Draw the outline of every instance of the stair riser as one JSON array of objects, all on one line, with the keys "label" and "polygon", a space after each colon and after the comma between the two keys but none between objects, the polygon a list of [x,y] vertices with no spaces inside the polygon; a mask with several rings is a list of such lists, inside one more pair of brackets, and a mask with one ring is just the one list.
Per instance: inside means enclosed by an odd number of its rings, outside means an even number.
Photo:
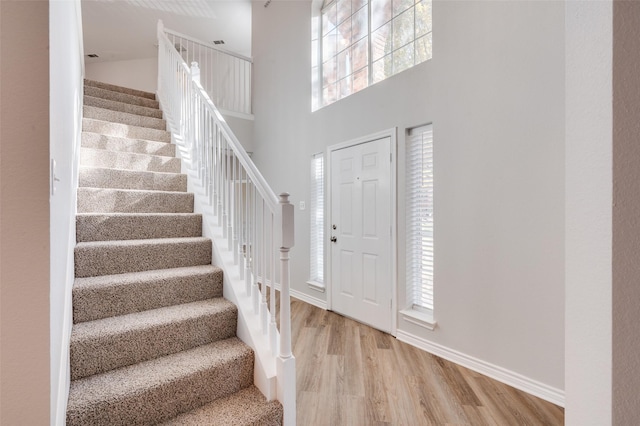
[{"label": "stair riser", "polygon": [[151,117],[147,117],[133,114],[90,106],[85,105],[83,109],[84,117],[94,119],[129,125],[162,130],[166,130],[166,124],[165,120]]},{"label": "stair riser", "polygon": [[192,193],[164,192],[152,192],[129,190],[86,188],[81,188],[78,188],[78,213],[193,213],[194,197]]},{"label": "stair riser", "polygon": [[77,215],[76,220],[76,242],[147,239],[166,238],[198,237],[202,235],[202,215],[179,215],[130,216],[114,215]]},{"label": "stair riser", "polygon": [[155,100],[155,94],[153,93],[135,89],[127,88],[120,86],[93,80],[85,79],[84,84],[85,88],[88,87],[95,87],[107,90],[131,95],[150,99]]},{"label": "stair riser", "polygon": [[[172,418],[181,413],[189,411],[214,400],[230,395],[251,385],[253,381],[253,353],[246,353],[230,362],[211,368],[204,368],[188,376],[173,380],[135,394],[129,394],[116,399],[102,400],[88,407],[70,406],[67,412],[67,426],[77,426],[152,425]],[[70,389],[72,395],[75,391],[73,381]]]},{"label": "stair riser", "polygon": [[133,139],[141,139],[162,142],[169,142],[172,140],[169,132],[161,130],[115,123],[87,118],[83,118],[83,131],[103,134],[109,136]]},{"label": "stair riser", "polygon": [[176,146],[170,143],[121,138],[99,134],[98,133],[82,132],[82,147],[114,151],[129,152],[161,156],[172,157],[176,157]]},{"label": "stair riser", "polygon": [[253,385],[231,396],[217,400],[200,408],[181,415],[158,426],[198,426],[211,424],[211,419],[215,419],[218,424],[223,425],[232,424],[262,426],[281,426],[283,419],[283,407],[277,400],[267,401],[260,391]]},{"label": "stair riser", "polygon": [[84,86],[84,95],[125,103],[133,105],[137,105],[155,109],[159,108],[159,102],[155,100],[119,92],[112,91],[90,86]]},{"label": "stair riser", "polygon": [[132,114],[160,119],[162,119],[162,111],[158,109],[144,107],[105,99],[88,96],[84,96],[84,106],[90,106],[95,107]]},{"label": "stair riser", "polygon": [[75,276],[79,278],[151,270],[211,264],[211,241],[205,240],[194,242],[152,243],[138,244],[126,244],[126,242],[94,243],[82,243],[77,245],[75,249]]},{"label": "stair riser", "polygon": [[151,271],[138,274],[119,275],[112,277],[100,277],[76,279],[73,290],[73,320],[74,324],[154,309],[172,305],[188,303],[222,296],[223,275],[221,270],[217,268],[207,268],[207,270],[188,271],[177,273],[171,270],[171,274],[161,275],[162,271]]},{"label": "stair riser", "polygon": [[70,353],[71,379],[74,380],[125,366],[131,365],[158,357],[190,349],[194,347],[233,337],[236,330],[237,313],[234,309],[213,314],[140,330],[135,330],[124,333],[85,339],[81,341],[75,340],[72,332]]},{"label": "stair riser", "polygon": [[181,192],[186,192],[187,188],[187,179],[186,175],[178,174],[147,172],[137,172],[104,168],[81,167],[79,173],[79,187],[145,190]]},{"label": "stair riser", "polygon": [[89,148],[81,148],[80,164],[83,166],[140,171],[145,171],[169,173],[180,173],[181,169],[181,159],[174,157],[163,157],[144,154],[111,151]]}]

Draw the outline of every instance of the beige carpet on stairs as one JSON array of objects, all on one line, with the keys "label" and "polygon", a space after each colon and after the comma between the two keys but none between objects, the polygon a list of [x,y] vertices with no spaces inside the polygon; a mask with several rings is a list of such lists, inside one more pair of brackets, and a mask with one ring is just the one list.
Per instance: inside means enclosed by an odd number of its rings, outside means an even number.
[{"label": "beige carpet on stairs", "polygon": [[98,82],[86,80],[76,225],[75,274],[73,293],[73,322],[70,352],[71,383],[67,412],[67,425],[265,425],[282,425],[282,407],[278,401],[267,401],[253,384],[253,351],[235,336],[237,325],[237,308],[222,297],[222,271],[211,263],[211,240],[202,237],[202,216],[193,212],[194,195],[187,193],[187,177],[180,173],[180,163],[154,94]]}]

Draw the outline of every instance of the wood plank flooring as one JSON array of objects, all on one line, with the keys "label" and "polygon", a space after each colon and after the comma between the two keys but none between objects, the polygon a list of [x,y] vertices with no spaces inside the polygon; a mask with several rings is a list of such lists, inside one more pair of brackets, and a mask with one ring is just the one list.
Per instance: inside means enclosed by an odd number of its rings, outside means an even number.
[{"label": "wood plank flooring", "polygon": [[562,408],[401,342],[389,335],[334,313],[320,309],[292,298],[292,334],[297,370],[297,423],[304,426],[311,425],[475,425],[563,425],[565,412]]}]

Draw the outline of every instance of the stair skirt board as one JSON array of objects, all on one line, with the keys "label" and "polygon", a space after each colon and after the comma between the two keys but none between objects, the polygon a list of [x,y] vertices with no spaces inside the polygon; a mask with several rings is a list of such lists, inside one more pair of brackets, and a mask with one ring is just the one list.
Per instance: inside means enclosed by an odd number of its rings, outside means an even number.
[{"label": "stair skirt board", "polygon": [[211,424],[282,425],[283,407],[278,401],[267,401],[254,384],[254,351],[236,337],[238,311],[234,304],[223,298],[223,271],[212,264],[212,240],[202,237],[202,214],[194,214],[194,194],[187,192],[187,176],[181,173],[181,165],[154,94],[85,79],[84,112],[76,223],[75,276],[73,291],[73,324],[70,349],[71,381],[67,411],[67,425],[207,425]]}]

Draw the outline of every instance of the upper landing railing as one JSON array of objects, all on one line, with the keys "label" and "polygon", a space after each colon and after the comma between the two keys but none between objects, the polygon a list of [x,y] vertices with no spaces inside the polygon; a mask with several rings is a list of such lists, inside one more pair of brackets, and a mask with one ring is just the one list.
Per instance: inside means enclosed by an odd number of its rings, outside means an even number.
[{"label": "upper landing railing", "polygon": [[[203,87],[201,69],[195,61],[188,65],[176,48],[174,33],[165,29],[160,20],[158,27],[159,61],[158,94],[175,142],[188,169],[206,199],[204,208],[222,230],[223,245],[233,254],[233,263],[240,277],[240,290],[248,298],[256,320],[276,368],[277,396],[284,406],[284,425],[296,425],[295,359],[292,355],[289,274],[289,251],[294,243],[294,207],[288,200],[288,194],[275,195],[231,130]],[[277,328],[275,287],[279,283],[281,287],[280,298],[280,329]],[[223,81],[212,73],[210,80]],[[219,63],[233,60],[219,58]],[[270,291],[269,307],[267,301],[267,291]]]},{"label": "upper landing railing", "polygon": [[212,44],[197,40],[188,36],[165,28],[164,33],[176,50],[187,64],[194,62],[198,63],[201,71],[200,78],[200,83],[218,109],[227,114],[235,115],[246,118],[252,117],[251,96],[252,62],[250,58],[221,49]]}]

